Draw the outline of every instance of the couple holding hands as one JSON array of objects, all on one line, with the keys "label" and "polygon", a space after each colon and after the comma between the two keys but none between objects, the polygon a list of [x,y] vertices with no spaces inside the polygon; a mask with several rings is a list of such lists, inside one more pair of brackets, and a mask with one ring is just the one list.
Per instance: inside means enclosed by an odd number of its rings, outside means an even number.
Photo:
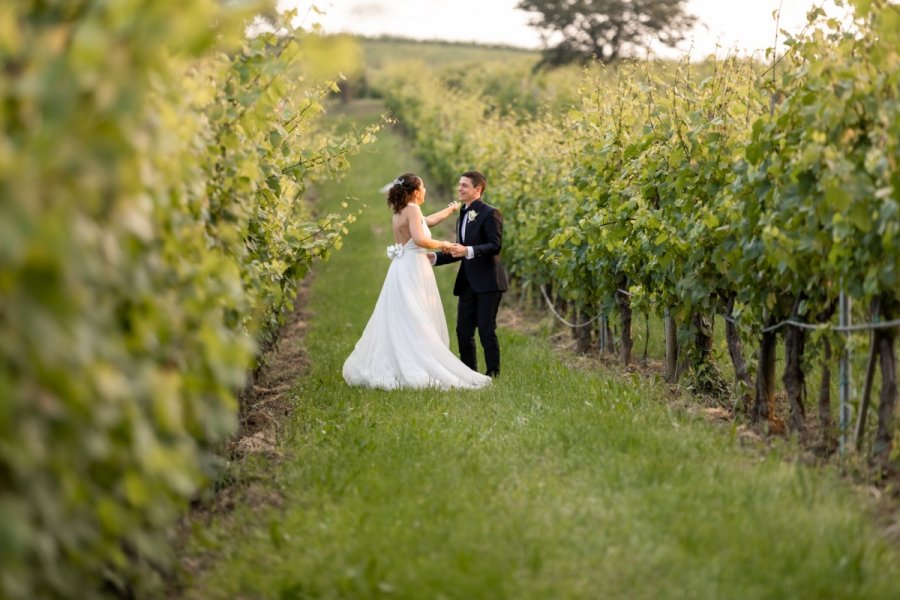
[{"label": "couple holding hands", "polygon": [[[417,175],[408,172],[394,180],[387,190],[387,202],[392,211],[392,230],[395,243],[386,250],[391,263],[373,313],[353,351],[344,363],[343,376],[348,384],[385,389],[433,387],[443,389],[458,388],[475,389],[487,386],[500,371],[500,353],[496,330],[496,317],[502,295],[508,288],[506,273],[499,256],[502,245],[503,221],[500,212],[482,201],[487,179],[479,171],[469,171],[461,175],[457,188],[458,200],[439,212],[425,216],[421,209],[427,192],[424,183]],[[460,262],[453,293],[458,297],[457,332],[460,357],[453,355],[449,348],[449,334],[432,266]],[[458,211],[456,243],[432,239],[429,229]],[[477,371],[475,333],[476,328],[484,351],[486,376]]]}]

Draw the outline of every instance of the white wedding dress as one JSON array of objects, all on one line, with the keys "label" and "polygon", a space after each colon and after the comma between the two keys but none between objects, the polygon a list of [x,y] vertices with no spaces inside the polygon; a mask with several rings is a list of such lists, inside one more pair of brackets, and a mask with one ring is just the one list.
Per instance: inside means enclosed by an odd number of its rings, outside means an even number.
[{"label": "white wedding dress", "polygon": [[[470,369],[450,351],[448,330],[441,300],[432,267],[424,249],[410,240],[404,245],[396,244],[387,248],[391,261],[383,286],[372,315],[353,351],[342,366],[343,377],[348,384],[388,390],[403,388],[475,389],[484,387],[491,382],[490,378]],[[430,233],[423,218],[423,228],[430,237]]]}]

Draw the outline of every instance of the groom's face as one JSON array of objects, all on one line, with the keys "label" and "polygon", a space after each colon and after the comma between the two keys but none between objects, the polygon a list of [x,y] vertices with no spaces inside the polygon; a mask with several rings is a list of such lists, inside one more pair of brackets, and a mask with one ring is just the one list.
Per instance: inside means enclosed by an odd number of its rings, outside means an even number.
[{"label": "groom's face", "polygon": [[458,184],[458,194],[459,200],[467,205],[480,197],[480,188],[474,187],[471,180],[467,177],[461,177]]}]

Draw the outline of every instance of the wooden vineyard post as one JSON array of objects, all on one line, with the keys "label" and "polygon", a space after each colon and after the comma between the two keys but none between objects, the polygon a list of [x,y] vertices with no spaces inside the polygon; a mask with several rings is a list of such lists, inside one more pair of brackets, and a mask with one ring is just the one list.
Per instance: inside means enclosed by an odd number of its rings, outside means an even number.
[{"label": "wooden vineyard post", "polygon": [[678,356],[677,333],[674,317],[671,316],[669,309],[665,309],[665,343],[666,365],[666,382],[674,384],[677,380],[677,368]]},{"label": "wooden vineyard post", "polygon": [[870,350],[867,364],[867,368],[862,397],[858,409],[857,420],[855,430],[855,446],[858,451],[861,450],[865,433],[866,421],[867,420],[876,363],[879,353],[877,334],[873,331],[870,335]]},{"label": "wooden vineyard post", "polygon": [[[848,429],[850,419],[850,360],[850,332],[846,330],[847,342],[842,353],[840,364],[840,444],[840,453],[844,456],[846,449]],[[850,300],[843,290],[840,294],[839,307],[839,324],[842,329],[850,326]]]}]

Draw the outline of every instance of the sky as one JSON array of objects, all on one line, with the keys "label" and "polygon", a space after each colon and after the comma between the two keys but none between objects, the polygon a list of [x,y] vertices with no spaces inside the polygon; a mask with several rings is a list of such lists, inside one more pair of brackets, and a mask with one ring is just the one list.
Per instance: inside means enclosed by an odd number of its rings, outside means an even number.
[{"label": "sky", "polygon": [[[312,3],[325,14],[317,15],[309,9],[310,3],[302,0],[281,0],[281,6],[296,6],[304,18],[303,27],[309,27],[318,22],[326,33],[354,33],[372,36],[387,34],[417,39],[436,39],[509,45],[540,49],[541,41],[538,32],[528,25],[529,14],[516,8],[517,0],[318,0]],[[748,53],[774,46],[776,27],[771,13],[781,7],[780,28],[798,33],[806,23],[806,11],[822,1],[804,0],[688,0],[688,12],[697,16],[700,23],[689,35],[689,39],[677,51],[658,46],[653,49],[662,56],[678,57],[690,47],[692,56],[703,56],[715,52],[717,44],[722,48],[720,55],[731,50]]]}]

